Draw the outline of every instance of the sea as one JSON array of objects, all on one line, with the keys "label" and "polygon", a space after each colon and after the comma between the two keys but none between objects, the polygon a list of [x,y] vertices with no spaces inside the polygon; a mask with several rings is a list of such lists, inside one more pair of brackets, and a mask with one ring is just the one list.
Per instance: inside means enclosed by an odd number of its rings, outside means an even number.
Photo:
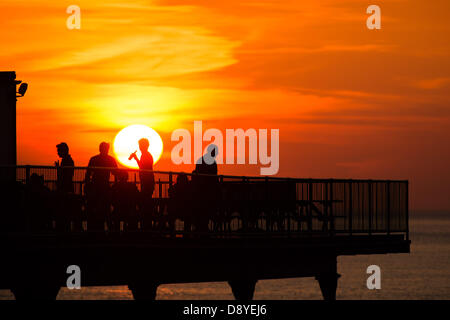
[{"label": "sea", "polygon": [[[337,299],[359,300],[383,300],[450,299],[450,212],[418,212],[410,212],[410,226],[411,252],[407,254],[398,254],[343,256],[338,257],[338,273],[342,275],[339,280],[337,292]],[[319,286],[315,278],[291,278],[278,280],[266,280],[258,281],[254,296],[255,300],[311,300],[322,299]],[[230,287],[224,282],[212,283],[170,284],[159,286],[156,299],[167,300],[228,300],[233,299]],[[123,300],[134,299],[127,286],[111,286],[109,287],[84,287],[78,290],[61,289],[57,298],[63,300]],[[369,290],[366,283],[369,276],[366,269],[372,265],[380,266],[381,273],[381,288]],[[12,293],[8,290],[0,290],[0,299],[14,299]]]}]

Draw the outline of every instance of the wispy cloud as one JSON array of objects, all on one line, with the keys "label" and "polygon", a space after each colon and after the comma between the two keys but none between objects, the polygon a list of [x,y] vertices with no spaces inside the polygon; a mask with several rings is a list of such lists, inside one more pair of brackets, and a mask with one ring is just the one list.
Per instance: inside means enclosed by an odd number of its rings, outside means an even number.
[{"label": "wispy cloud", "polygon": [[421,89],[428,89],[430,90],[435,89],[439,89],[447,86],[450,85],[450,77],[440,77],[438,78],[426,79],[418,80],[413,83],[414,86]]}]

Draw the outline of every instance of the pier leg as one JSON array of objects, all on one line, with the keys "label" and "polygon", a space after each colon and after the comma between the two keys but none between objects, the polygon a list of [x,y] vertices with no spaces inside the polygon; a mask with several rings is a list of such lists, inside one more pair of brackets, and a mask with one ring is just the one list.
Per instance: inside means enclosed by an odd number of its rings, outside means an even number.
[{"label": "pier leg", "polygon": [[134,299],[137,300],[154,300],[156,299],[158,284],[154,283],[146,283],[142,284],[131,284],[128,286],[132,293]]},{"label": "pier leg", "polygon": [[11,290],[17,300],[56,300],[60,287],[56,285],[54,286],[46,285],[48,286],[37,286],[21,285],[17,285],[19,286],[14,286]]},{"label": "pier leg", "polygon": [[332,301],[336,300],[336,293],[338,281],[338,279],[340,276],[338,273],[334,272],[332,273],[326,273],[316,276],[316,280],[318,280],[319,284],[324,300],[328,301]]},{"label": "pier leg", "polygon": [[253,298],[255,287],[257,280],[230,280],[228,282],[232,290],[232,292],[236,300],[245,301],[250,300],[254,299]]}]

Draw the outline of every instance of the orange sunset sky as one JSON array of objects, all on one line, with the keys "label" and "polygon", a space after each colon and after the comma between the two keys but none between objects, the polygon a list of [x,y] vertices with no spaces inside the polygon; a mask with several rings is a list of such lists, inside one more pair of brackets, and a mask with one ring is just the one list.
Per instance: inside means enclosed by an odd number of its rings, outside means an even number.
[{"label": "orange sunset sky", "polygon": [[[397,0],[383,1],[337,0],[293,1],[257,0],[198,1],[79,0],[64,1],[44,0],[36,1],[2,0],[0,6],[0,70],[16,70],[17,78],[30,84],[26,96],[18,100],[18,163],[51,165],[57,159],[55,145],[63,140],[68,143],[76,165],[85,166],[90,156],[97,153],[99,141],[112,141],[119,130],[130,124],[145,124],[159,132],[165,142],[164,155],[154,169],[192,171],[193,166],[175,166],[170,159],[170,133],[179,127],[193,131],[193,120],[203,120],[203,128],[271,128],[280,130],[280,176],[310,177],[410,179],[411,185],[411,209],[450,210],[450,58],[449,0]],[[381,6],[382,30],[368,30],[366,8],[372,4]],[[81,30],[68,30],[66,9],[71,3],[81,7]],[[223,165],[219,167],[220,173],[258,175],[260,166]]]}]

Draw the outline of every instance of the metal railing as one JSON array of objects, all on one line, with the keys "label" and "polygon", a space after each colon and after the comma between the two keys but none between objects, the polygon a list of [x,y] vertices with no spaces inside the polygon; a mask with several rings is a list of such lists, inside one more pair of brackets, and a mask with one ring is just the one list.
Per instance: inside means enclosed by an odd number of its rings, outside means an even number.
[{"label": "metal railing", "polygon": [[[179,236],[188,234],[205,233],[221,236],[233,236],[245,234],[280,236],[300,236],[307,235],[334,236],[340,234],[382,234],[403,233],[408,240],[408,181],[381,180],[309,179],[267,177],[230,176],[226,175],[208,176],[177,172],[154,171],[155,188],[152,197],[144,197],[140,191],[139,170],[125,169],[128,175],[127,185],[136,185],[134,197],[122,192],[112,173],[107,193],[90,197],[85,181],[86,167],[73,167],[73,193],[59,191],[57,167],[41,166],[18,166],[14,167],[0,167],[0,198],[4,209],[0,217],[0,232],[20,231],[25,229],[49,232],[56,232],[61,229],[65,232],[91,232],[90,219],[94,214],[92,208],[95,201],[103,203],[104,210],[100,217],[104,222],[103,232],[149,232]],[[177,180],[180,175],[187,176],[188,184],[177,190]],[[131,219],[136,227],[128,229]],[[97,168],[94,170],[117,170],[109,168]],[[98,210],[94,215],[99,216]]]}]

